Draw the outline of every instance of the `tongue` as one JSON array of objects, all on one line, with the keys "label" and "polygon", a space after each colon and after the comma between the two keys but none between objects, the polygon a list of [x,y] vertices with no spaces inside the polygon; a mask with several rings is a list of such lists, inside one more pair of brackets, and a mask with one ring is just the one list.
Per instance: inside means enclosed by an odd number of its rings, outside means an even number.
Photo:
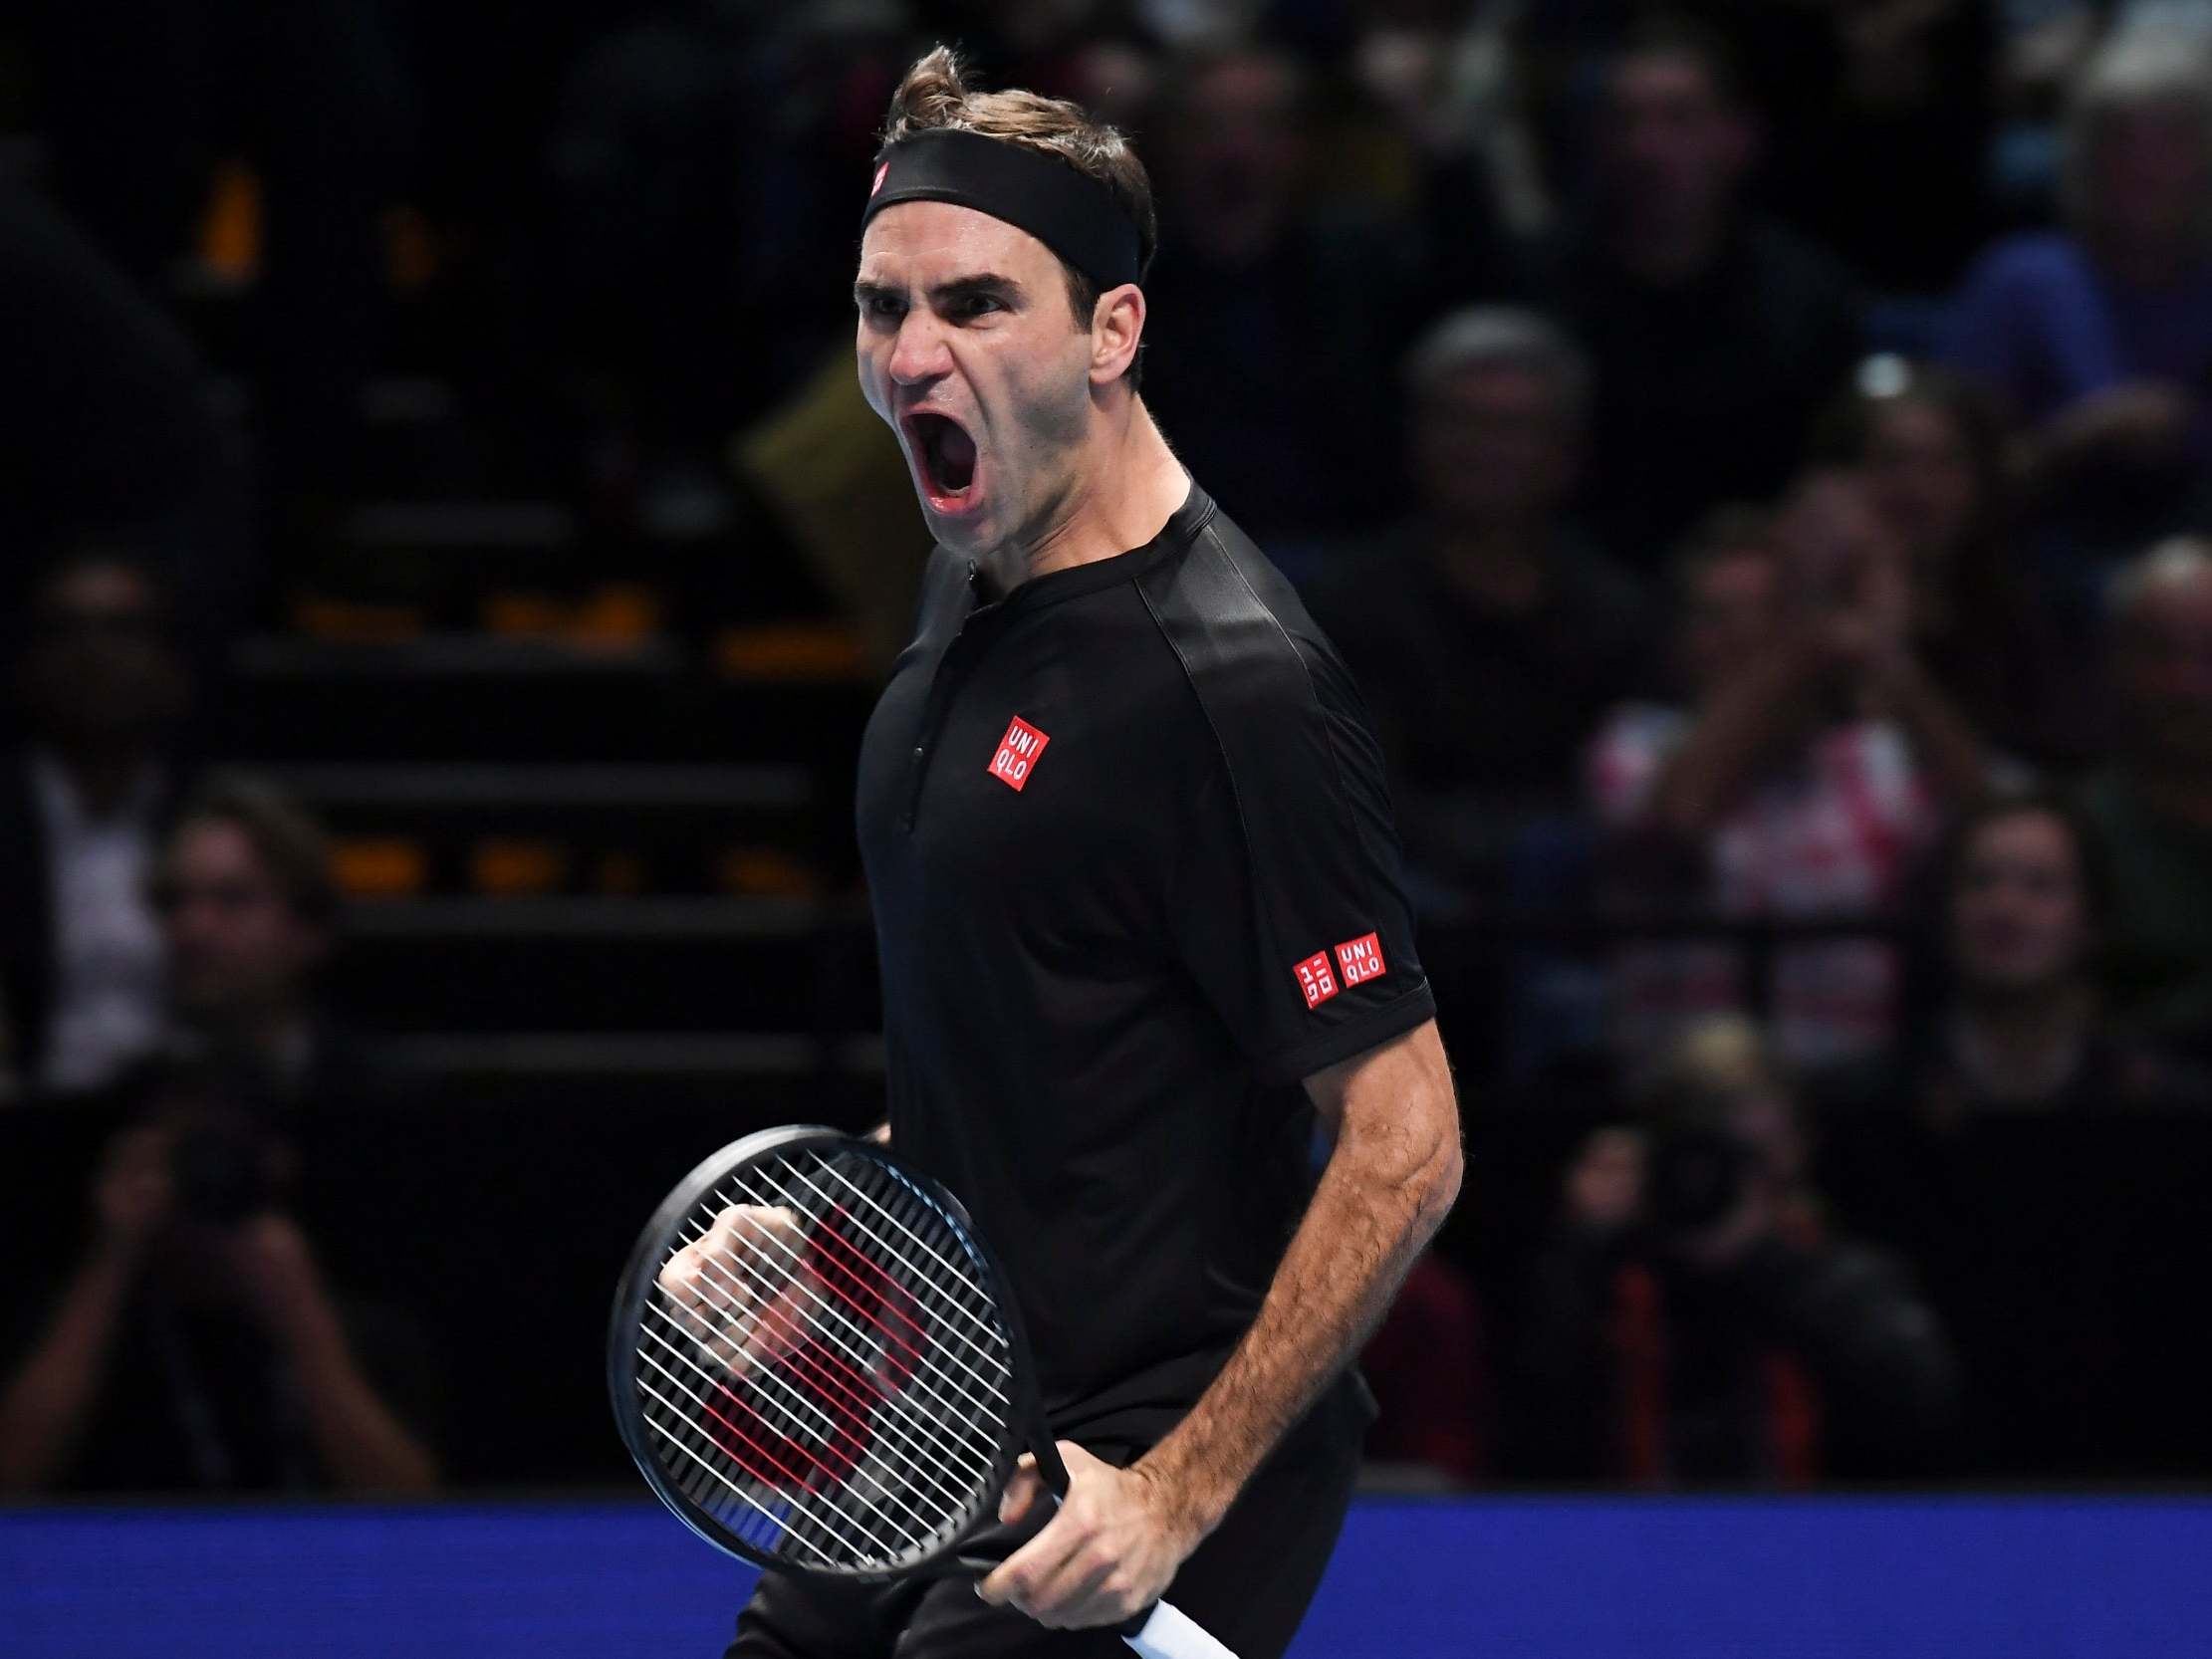
[{"label": "tongue", "polygon": [[974,440],[964,431],[948,422],[942,428],[937,445],[938,455],[946,475],[945,481],[955,489],[964,489],[971,480],[976,454]]}]

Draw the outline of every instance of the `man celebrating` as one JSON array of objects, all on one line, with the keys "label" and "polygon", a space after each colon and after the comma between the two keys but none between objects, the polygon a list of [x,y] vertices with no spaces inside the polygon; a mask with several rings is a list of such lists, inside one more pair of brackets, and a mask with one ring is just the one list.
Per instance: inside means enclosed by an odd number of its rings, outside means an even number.
[{"label": "man celebrating", "polygon": [[[1180,467],[1137,394],[1154,216],[1145,170],[1119,134],[1070,105],[1022,92],[972,93],[941,48],[912,67],[895,96],[864,212],[857,296],[859,372],[869,404],[897,433],[935,540],[913,640],[899,658],[861,749],[859,817],[882,959],[892,1144],[959,1193],[999,1252],[1028,1323],[1073,1490],[1054,1514],[1026,1469],[1001,1505],[1003,1563],[977,1586],[938,1579],[856,1593],[770,1573],[741,1617],[730,1656],[1101,1655],[1122,1651],[1106,1627],[1164,1594],[1247,1659],[1279,1654],[1293,1635],[1342,1525],[1368,1406],[1347,1363],[1456,1195],[1460,1169],[1455,1101],[1403,896],[1378,752],[1343,663],[1280,576]],[[1309,1176],[1315,1112],[1335,1136],[1317,1188]]]}]

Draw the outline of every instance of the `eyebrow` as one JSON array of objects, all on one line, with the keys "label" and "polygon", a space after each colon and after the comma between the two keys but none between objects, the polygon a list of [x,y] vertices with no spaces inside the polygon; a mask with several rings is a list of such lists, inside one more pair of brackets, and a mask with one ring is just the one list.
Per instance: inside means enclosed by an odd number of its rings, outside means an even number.
[{"label": "eyebrow", "polygon": [[[974,297],[998,298],[1013,306],[1021,305],[1027,293],[1017,280],[1001,274],[986,272],[941,283],[927,290],[931,305],[941,308]],[[902,288],[862,279],[855,283],[854,292],[856,303],[863,306],[875,300],[901,298],[905,292]]]}]

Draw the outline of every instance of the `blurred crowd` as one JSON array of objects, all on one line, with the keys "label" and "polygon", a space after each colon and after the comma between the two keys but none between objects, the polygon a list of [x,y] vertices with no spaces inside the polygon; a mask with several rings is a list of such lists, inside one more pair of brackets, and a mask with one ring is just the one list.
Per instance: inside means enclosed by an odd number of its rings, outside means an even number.
[{"label": "blurred crowd", "polygon": [[[222,771],[225,649],[355,581],[334,528],[367,492],[373,388],[406,374],[450,385],[472,435],[438,483],[574,502],[616,567],[632,539],[691,538],[667,625],[826,613],[887,661],[919,567],[904,473],[852,388],[848,298],[859,192],[890,87],[921,46],[957,40],[993,81],[1074,97],[1132,131],[1161,192],[1143,395],[1192,473],[1286,570],[1353,667],[1388,753],[1409,880],[1427,929],[1484,940],[1489,1009],[1444,1007],[1475,1142],[1469,1209],[1496,1183],[1541,1195],[1507,1223],[1479,1215],[1422,1264],[1370,1352],[1378,1461],[1438,1479],[1801,1485],[1825,1479],[2205,1478],[2212,1447],[2173,1438],[2208,1353],[2175,1341],[2212,1252],[2163,1132],[2212,1115],[2212,12],[2197,0],[556,0],[528,14],[405,0],[72,0],[5,40],[0,105],[37,159],[0,176],[0,594],[15,672],[0,795],[0,1091],[125,1102],[71,1249],[32,1265],[0,1352],[0,1492],[139,1485],[424,1490],[438,1478],[439,1363],[418,1319],[325,1271],[302,1197],[319,1179],[282,1127],[397,1086],[316,984],[342,909],[319,829],[266,782]],[[1553,1110],[1553,1135],[1507,1136],[1489,1169],[1476,1116]]]}]

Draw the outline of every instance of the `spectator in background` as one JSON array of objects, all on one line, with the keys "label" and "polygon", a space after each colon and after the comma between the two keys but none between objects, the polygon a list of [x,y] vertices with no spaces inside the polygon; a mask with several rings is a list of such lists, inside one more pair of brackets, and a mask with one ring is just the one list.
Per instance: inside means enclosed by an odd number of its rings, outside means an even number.
[{"label": "spectator in background", "polygon": [[[126,1125],[110,1145],[92,1195],[96,1235],[76,1270],[0,1353],[0,1491],[302,1490],[422,1493],[438,1478],[427,1430],[435,1409],[434,1365],[421,1330],[400,1310],[356,1302],[334,1288],[331,1262],[345,1266],[349,1232],[376,1234],[397,1192],[381,1122],[356,1144],[317,1132],[364,1099],[372,1069],[334,1040],[312,1003],[313,980],[328,950],[336,896],[320,831],[270,786],[232,776],[211,781],[180,813],[152,884],[172,967],[174,1029],[161,1052],[118,1085]],[[378,1240],[367,1261],[388,1269],[390,1240]],[[331,1190],[345,1191],[354,1211],[329,1209]]]},{"label": "spectator in background", "polygon": [[30,742],[0,770],[0,975],[26,1080],[43,1093],[75,1096],[103,1088],[154,1044],[162,1019],[162,945],[145,889],[177,775],[167,744],[188,703],[188,678],[168,636],[165,594],[146,568],[120,556],[88,551],[62,560],[34,587],[15,683]]},{"label": "spectator in background", "polygon": [[439,1471],[424,1431],[431,1402],[427,1348],[405,1318],[344,1300],[325,1277],[316,1249],[293,1212],[294,1149],[258,1108],[252,1087],[219,1066],[167,1063],[140,1078],[131,1120],[111,1144],[90,1196],[94,1235],[78,1266],[0,1357],[0,1493],[330,1490],[351,1493],[427,1493]]},{"label": "spectator in background", "polygon": [[2195,1084],[2170,1062],[2109,1026],[2093,967],[2109,919],[2112,888],[2093,830],[2064,798],[2047,792],[1997,795],[1966,813],[1950,832],[1937,867],[1937,969],[1915,1002],[1910,1032],[1892,1059],[1848,1068],[1825,1080],[1821,1092],[1838,1113],[1909,1119],[1913,1132],[1945,1134],[1974,1114],[2009,1112],[2104,1112],[2182,1101]]},{"label": "spectator in background", "polygon": [[1595,375],[1588,499],[1595,525],[1619,558],[1647,572],[1702,512],[1727,500],[1764,499],[1783,486],[1798,463],[1815,415],[1843,381],[1861,340],[1848,278],[1833,260],[1745,209],[1742,191],[1757,148],[1754,127],[1723,47],[1702,34],[1669,25],[1634,32],[1608,63],[1598,122],[1594,192],[1586,218],[1540,261],[1538,292],[1590,354]]},{"label": "spectator in background", "polygon": [[1841,1068],[1820,1081],[1823,1179],[1841,1214],[1921,1265],[1939,1312],[1958,1343],[1973,1403],[1962,1444],[1965,1462],[1982,1473],[2058,1476],[2137,1470],[2171,1479],[2202,1444],[2202,1343],[2184,1309],[2202,1289],[2203,1080],[2109,1023],[2093,966],[2109,920],[2110,885],[2093,831],[2059,795],[1998,796],[1965,816],[1947,842],[1931,927],[1935,948],[1913,1035],[1881,1063]]},{"label": "spectator in background", "polygon": [[331,951],[339,899],[322,830],[275,788],[250,776],[231,774],[210,779],[179,813],[150,888],[165,943],[173,1026],[194,1048],[251,1070],[276,1105],[324,1112],[362,1102],[374,1092],[379,1069],[316,998],[321,971]]},{"label": "spectator in background", "polygon": [[1388,755],[1408,860],[1419,874],[1453,891],[1484,891],[1494,884],[1519,827],[1533,815],[1562,814],[1575,803],[1574,755],[1607,707],[1631,690],[1645,658],[1640,586],[1599,554],[1565,518],[1580,464],[1589,369],[1573,343],[1540,316],[1506,309],[1470,309],[1438,322],[1407,356],[1403,382],[1412,424],[1409,452],[1417,516],[1370,546],[1344,550],[1316,583],[1315,610],[1356,674]]},{"label": "spectator in background", "polygon": [[2113,900],[2105,952],[2113,1011],[2134,1028],[2212,1056],[2212,547],[2193,539],[2158,546],[2119,573],[2112,592],[2105,657],[2118,729],[2115,759],[2086,782],[2080,803],[2096,831],[2112,874]]},{"label": "spectator in background", "polygon": [[1357,221],[1320,222],[1311,209],[1310,81],[1295,59],[1271,47],[1248,44],[1198,50],[1167,67],[1154,118],[1162,215],[1159,258],[1149,278],[1144,396],[1192,472],[1206,477],[1225,510],[1297,565],[1300,548],[1353,529],[1392,500],[1397,485],[1390,369],[1411,330],[1416,266],[1410,239],[1390,224]]},{"label": "spectator in background", "polygon": [[1723,1482],[1802,1487],[1824,1476],[1905,1476],[1935,1467],[1958,1402],[1955,1368],[1943,1331],[1897,1263],[1833,1235],[1807,1177],[1808,1145],[1790,1082],[1751,1025],[1724,1016],[1692,1027],[1664,1057],[1641,1092],[1643,1126],[1598,1131],[1569,1170],[1559,1233],[1538,1264],[1521,1359],[1525,1421],[1516,1437],[1532,1476],[1609,1477],[1644,1486]]},{"label": "spectator in background", "polygon": [[[1676,659],[1691,706],[1627,705],[1603,727],[1587,758],[1595,809],[1611,836],[1615,895],[1634,911],[1678,911],[1682,898],[1702,892],[1716,915],[1730,920],[1881,918],[1898,902],[1913,855],[1932,840],[1943,809],[1975,798],[1986,780],[1979,738],[1912,652],[1907,555],[1856,476],[1813,472],[1792,493],[1770,529],[1772,553],[1740,536],[1691,551],[1677,580]],[[1773,953],[1770,987],[1777,1045],[1795,1064],[1815,1064],[1876,1049],[1889,1037],[1900,976],[1896,952],[1884,943],[1851,941],[1784,946]],[[1690,1014],[1743,1006],[1748,993],[1732,951],[1633,952],[1621,967],[1622,1035],[1639,1050]]]},{"label": "spectator in background", "polygon": [[2012,754],[2040,761],[2078,756],[2088,748],[2080,717],[2086,701],[2067,652],[2040,601],[2040,586],[2018,557],[2007,429],[1986,393],[1947,371],[1884,356],[1867,359],[1852,389],[1829,412],[1817,436],[1816,454],[1862,474],[1874,505],[1905,547],[1910,575],[1912,647],[1929,673],[1980,731]]},{"label": "spectator in background", "polygon": [[2189,39],[2147,27],[2121,32],[2089,62],[2072,95],[2060,191],[2064,228],[2001,242],[1975,266],[1957,300],[1945,348],[1948,360],[2006,397],[2033,433],[2032,475],[2056,524],[2054,577],[2071,578],[2076,608],[2087,608],[2097,569],[2112,552],[2182,528],[2197,504],[2199,478],[2212,452],[2212,55]]}]

